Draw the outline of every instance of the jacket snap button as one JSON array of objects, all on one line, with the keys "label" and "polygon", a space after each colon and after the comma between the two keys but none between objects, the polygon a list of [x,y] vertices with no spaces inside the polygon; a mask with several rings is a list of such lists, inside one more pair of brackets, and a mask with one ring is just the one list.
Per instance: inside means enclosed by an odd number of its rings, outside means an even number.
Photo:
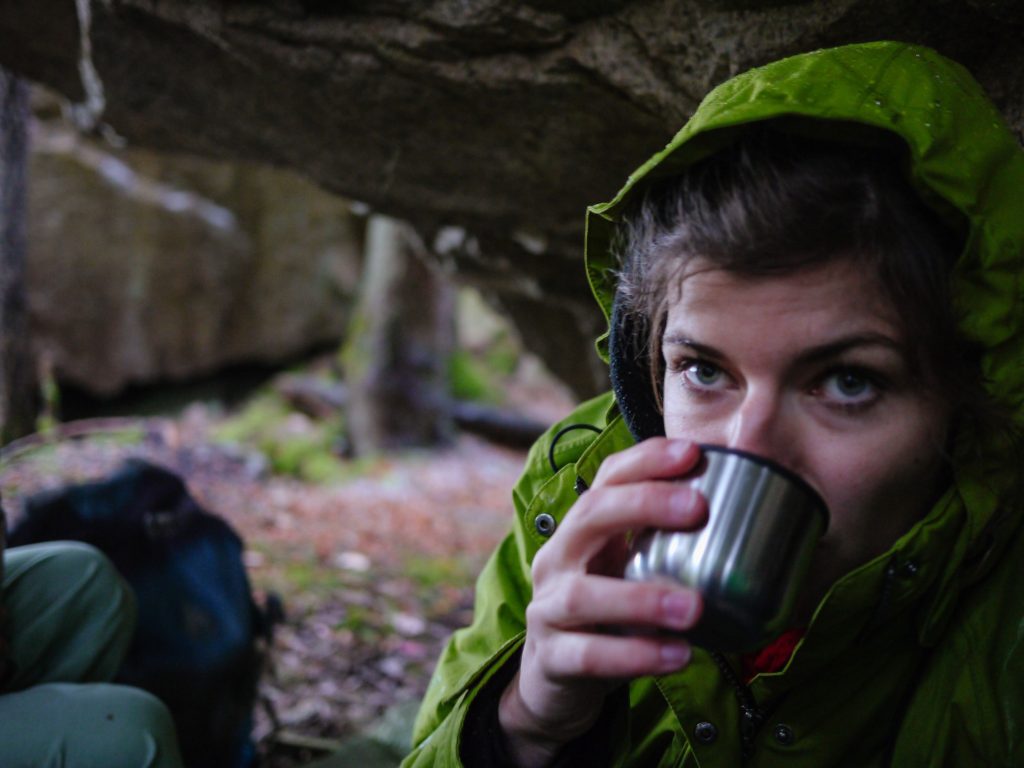
[{"label": "jacket snap button", "polygon": [[709,744],[715,741],[717,737],[717,728],[712,722],[702,721],[697,724],[694,731],[695,736],[697,740],[705,744]]},{"label": "jacket snap button", "polygon": [[780,724],[775,727],[773,735],[779,744],[788,746],[794,742],[794,735],[792,730],[788,725]]},{"label": "jacket snap button", "polygon": [[557,524],[554,517],[548,513],[540,513],[535,518],[535,528],[539,534],[546,537],[551,535],[554,531]]}]

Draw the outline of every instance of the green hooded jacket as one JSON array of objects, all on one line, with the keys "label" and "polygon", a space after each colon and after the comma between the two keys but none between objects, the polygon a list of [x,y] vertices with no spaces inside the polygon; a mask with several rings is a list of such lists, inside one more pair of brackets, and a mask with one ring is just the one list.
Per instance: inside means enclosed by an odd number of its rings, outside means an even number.
[{"label": "green hooded jacket", "polygon": [[[788,766],[795,768],[830,766],[1024,766],[1024,542],[1021,537],[1021,505],[1010,498],[1016,469],[1004,440],[962,429],[955,437],[953,483],[931,511],[885,553],[839,579],[827,593],[789,663],[780,672],[758,675],[747,686],[737,685],[733,674],[700,648],[687,668],[671,675],[636,680],[609,701],[607,764],[618,766]],[[966,246],[954,270],[954,293],[964,332],[985,349],[982,364],[988,390],[1019,425],[1024,413],[1024,291],[1024,152],[973,78],[960,66],[925,48],[888,41],[818,51],[789,58],[742,74],[712,91],[672,142],[634,173],[614,200],[588,209],[586,271],[605,316],[611,314],[615,264],[608,245],[622,205],[651,179],[671,175],[726,144],[749,123],[771,120],[784,129],[837,140],[862,141],[881,130],[896,134],[907,148],[909,178],[923,198],[965,234]],[[416,724],[413,750],[405,766],[460,766],[459,742],[468,709],[490,678],[514,662],[523,639],[525,610],[531,596],[530,562],[608,455],[634,443],[611,393],[585,403],[536,443],[513,493],[516,512],[512,533],[498,547],[478,580],[474,624],[456,633],[442,654]],[[582,422],[602,431],[574,430],[557,439],[550,467],[549,450],[560,428]],[[607,338],[598,347],[607,356]]]}]

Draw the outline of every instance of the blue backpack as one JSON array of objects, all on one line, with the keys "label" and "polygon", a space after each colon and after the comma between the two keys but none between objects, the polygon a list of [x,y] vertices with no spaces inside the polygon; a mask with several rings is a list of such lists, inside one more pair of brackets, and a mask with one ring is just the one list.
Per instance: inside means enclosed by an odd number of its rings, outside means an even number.
[{"label": "blue backpack", "polygon": [[181,479],[170,471],[141,460],[131,460],[114,474],[100,481],[68,486],[28,498],[24,516],[10,534],[10,546],[65,538],[90,543],[106,553],[136,593],[138,608],[137,633],[116,681],[149,690],[167,705],[176,723],[185,763],[190,768],[250,768],[255,762],[252,721],[263,651],[270,638],[271,624],[254,600],[243,564],[241,539],[224,520],[202,509],[190,495]]}]

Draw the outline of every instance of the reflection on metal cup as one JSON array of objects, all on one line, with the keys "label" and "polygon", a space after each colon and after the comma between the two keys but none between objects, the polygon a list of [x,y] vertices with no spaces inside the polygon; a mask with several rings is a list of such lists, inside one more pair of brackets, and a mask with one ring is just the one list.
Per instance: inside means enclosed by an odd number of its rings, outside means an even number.
[{"label": "reflection on metal cup", "polygon": [[649,530],[636,537],[624,577],[635,581],[668,580],[699,590],[704,600],[704,611],[698,625],[685,633],[693,644],[719,651],[744,651],[761,647],[786,628],[799,591],[807,574],[814,548],[827,527],[830,518],[822,498],[801,478],[767,459],[741,451],[715,446],[701,446],[704,457],[696,472],[684,479],[704,494],[709,504],[709,520],[703,528],[693,532]]}]

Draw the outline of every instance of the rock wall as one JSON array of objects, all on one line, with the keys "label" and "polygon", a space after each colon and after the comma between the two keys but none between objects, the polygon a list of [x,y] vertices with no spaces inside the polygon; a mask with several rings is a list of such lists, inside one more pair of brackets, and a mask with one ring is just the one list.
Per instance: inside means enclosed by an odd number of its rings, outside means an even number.
[{"label": "rock wall", "polygon": [[514,315],[526,340],[581,394],[601,387],[603,372],[593,357],[591,339],[598,324],[580,269],[582,212],[587,203],[607,199],[632,168],[671,136],[709,88],[742,69],[789,54],[838,43],[895,37],[931,45],[966,64],[982,81],[1016,130],[1024,130],[1024,5],[1008,0],[573,0],[513,3],[496,0],[276,0],[272,3],[201,0],[20,0],[0,6],[0,62],[82,101],[82,123],[108,126],[134,144],[287,165],[328,188],[415,224],[427,243],[464,278],[484,287]]},{"label": "rock wall", "polygon": [[362,225],[345,203],[291,172],[138,150],[108,152],[68,131],[36,124],[30,168],[28,291],[35,345],[52,363],[57,376],[96,394],[112,395],[127,385],[193,377],[239,363],[278,363],[342,338],[360,272]]}]

